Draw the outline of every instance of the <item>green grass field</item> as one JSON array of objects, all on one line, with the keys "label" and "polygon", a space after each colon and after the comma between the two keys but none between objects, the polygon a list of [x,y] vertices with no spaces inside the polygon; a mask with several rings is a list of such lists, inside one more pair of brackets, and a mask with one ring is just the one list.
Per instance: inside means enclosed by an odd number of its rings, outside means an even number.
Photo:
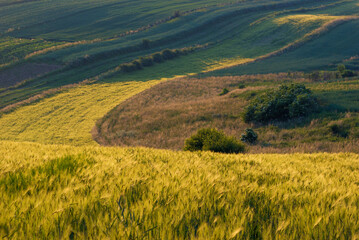
[{"label": "green grass field", "polygon": [[2,201],[0,203],[0,233],[2,238],[17,239],[26,238],[47,239],[51,238],[90,239],[134,239],[138,238],[159,239],[335,239],[356,239],[358,232],[358,180],[359,156],[354,154],[228,155],[209,153],[190,153],[154,150],[139,148],[73,147],[60,145],[45,145],[26,143],[0,142],[0,189]]},{"label": "green grass field", "polygon": [[[352,29],[356,29],[359,25],[359,21],[353,21],[338,27],[327,34],[323,37],[315,40],[293,51],[283,55],[274,57],[269,59],[254,63],[222,70],[215,72],[209,74],[212,75],[225,75],[248,74],[295,71],[309,71],[326,69],[335,71],[337,64],[342,63],[343,60],[348,59],[357,55],[359,51],[359,46],[355,43],[359,38],[358,31],[351,32]],[[352,68],[359,68],[356,63]],[[283,62],[287,63],[283,66]]]},{"label": "green grass field", "polygon": [[[155,78],[147,77],[147,72],[138,73],[138,77],[150,80],[212,70],[245,62],[273,52],[297,40],[334,19],[355,15],[358,8],[354,1],[289,1],[260,1],[256,2],[246,1],[228,4],[221,4],[217,1],[207,2],[199,1],[179,4],[180,1],[162,2],[155,5],[146,1],[141,4],[141,9],[135,8],[136,3],[123,1],[116,3],[109,1],[87,5],[82,2],[71,3],[65,2],[51,4],[50,8],[41,1],[12,5],[5,8],[4,16],[8,24],[0,23],[5,28],[12,27],[13,31],[3,32],[4,36],[45,39],[52,44],[61,44],[58,49],[49,47],[49,51],[35,51],[39,54],[22,53],[18,56],[28,55],[27,62],[44,62],[65,66],[63,70],[34,79],[13,89],[0,92],[0,108],[26,99],[45,90],[79,82],[98,76],[124,63],[166,48],[179,48],[201,44],[209,44],[207,48],[169,62],[163,63]],[[342,38],[348,41],[339,46],[348,46],[342,54],[326,55],[313,61],[317,61],[319,66],[324,66],[342,61],[348,55],[345,51],[354,45],[353,55],[356,54],[356,36]],[[304,64],[297,67],[293,64],[277,69],[274,62],[272,71],[305,70],[313,68]],[[119,9],[125,13],[127,8],[138,13],[135,20],[118,13]],[[118,73],[107,80],[112,81],[126,81],[126,74]],[[142,49],[141,44],[143,39],[149,39],[151,44],[149,49]],[[72,17],[84,19],[84,15],[96,22],[71,21]],[[160,21],[174,15],[175,10],[183,14],[169,21]],[[129,24],[124,26],[117,18],[111,18],[112,15],[120,17]],[[37,8],[35,16],[30,19],[28,14]],[[348,26],[340,36],[358,31],[348,31]],[[319,39],[326,43],[330,39],[323,35]],[[145,8],[149,19],[140,14]],[[69,27],[66,21],[78,23]],[[325,43],[319,48],[326,53]],[[242,74],[242,70],[236,70],[235,74]],[[24,13],[20,16],[14,13],[19,11]],[[135,30],[131,34],[127,34],[129,29]],[[357,25],[351,25],[351,29],[356,29]],[[343,28],[345,26],[338,26],[334,30]],[[73,66],[72,64],[78,62],[82,64]],[[113,27],[114,22],[119,28]],[[73,26],[77,30],[70,30]],[[25,7],[30,10],[23,11]]]},{"label": "green grass field", "polygon": [[61,44],[61,42],[51,42],[42,40],[34,39],[20,39],[8,37],[0,38],[0,67],[8,65],[26,57],[28,54],[48,48]]}]

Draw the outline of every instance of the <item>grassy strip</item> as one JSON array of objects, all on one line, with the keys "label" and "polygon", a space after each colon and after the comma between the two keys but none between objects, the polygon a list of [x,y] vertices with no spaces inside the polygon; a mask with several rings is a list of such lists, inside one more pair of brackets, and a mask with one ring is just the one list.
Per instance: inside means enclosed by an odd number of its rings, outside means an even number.
[{"label": "grassy strip", "polygon": [[228,66],[225,66],[217,68],[209,72],[220,70],[228,69],[230,68],[239,66],[258,62],[274,57],[279,56],[299,48],[308,42],[309,42],[320,37],[336,27],[349,21],[355,20],[359,19],[359,17],[357,16],[342,16],[330,21],[326,23],[320,27],[307,34],[303,37],[277,50],[269,53],[265,55],[258,57],[254,59],[249,59],[245,61],[235,65],[232,64]]}]

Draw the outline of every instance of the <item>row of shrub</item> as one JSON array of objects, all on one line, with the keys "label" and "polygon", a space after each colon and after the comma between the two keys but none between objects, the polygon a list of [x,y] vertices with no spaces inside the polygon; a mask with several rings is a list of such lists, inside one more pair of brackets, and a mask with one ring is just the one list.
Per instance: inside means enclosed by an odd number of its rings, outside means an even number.
[{"label": "row of shrub", "polygon": [[337,71],[314,71],[308,74],[305,76],[313,81],[325,81],[351,77],[358,76],[359,74],[357,71],[354,71],[346,68],[346,66],[342,64],[341,64],[337,66]]},{"label": "row of shrub", "polygon": [[[169,38],[161,39],[160,40],[152,41],[148,39],[144,39],[139,43],[135,45],[125,47],[117,49],[114,49],[97,53],[90,55],[86,55],[67,63],[67,68],[72,68],[82,66],[94,62],[104,59],[112,58],[119,55],[131,53],[150,49],[156,47],[163,46],[163,45],[173,41],[172,37]],[[184,48],[182,49],[174,50],[166,49],[169,51],[173,51],[177,52],[186,53],[202,48],[206,47],[208,44],[204,45],[198,45],[191,47]],[[169,54],[172,55],[174,54]]]},{"label": "row of shrub", "polygon": [[155,53],[149,56],[139,58],[129,63],[125,63],[120,65],[121,71],[124,72],[131,72],[142,69],[144,67],[148,67],[153,65],[156,63],[162,63],[162,62],[176,58],[182,55],[187,55],[187,54],[196,50],[196,47],[189,47],[185,48],[172,50],[170,49],[166,49],[160,52]]},{"label": "row of shrub", "polygon": [[[76,67],[82,65],[102,59],[106,59],[112,57],[122,54],[125,54],[138,51],[145,49],[161,46],[166,44],[175,42],[182,39],[192,36],[216,24],[221,23],[225,21],[230,21],[230,19],[241,14],[245,14],[269,9],[273,9],[292,6],[292,3],[276,3],[271,5],[251,7],[237,10],[230,13],[218,16],[200,25],[167,37],[154,41],[152,41],[145,39],[140,43],[136,45],[126,47],[119,49],[111,50],[99,53],[89,56],[85,56],[74,61],[68,64],[68,67]],[[172,19],[176,18],[182,15],[185,15],[192,12],[195,12],[203,8],[198,8],[188,11],[182,12],[176,11],[171,18]],[[309,2],[311,0],[304,0]],[[133,33],[137,33],[134,30]],[[132,69],[133,66],[129,67]],[[124,34],[124,36],[128,34]]]}]

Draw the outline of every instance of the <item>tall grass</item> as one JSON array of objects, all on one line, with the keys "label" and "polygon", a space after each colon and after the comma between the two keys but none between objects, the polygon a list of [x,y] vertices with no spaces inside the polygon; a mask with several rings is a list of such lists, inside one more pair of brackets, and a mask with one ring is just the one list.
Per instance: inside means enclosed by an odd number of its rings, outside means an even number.
[{"label": "tall grass", "polygon": [[135,148],[74,147],[68,146],[5,142],[0,142],[0,197],[0,237],[12,239],[47,239],[51,238],[126,239],[146,238],[155,239],[354,239],[358,231],[359,211],[358,198],[359,156],[354,154],[338,154],[250,155],[225,155],[206,152],[199,153],[177,152]]}]

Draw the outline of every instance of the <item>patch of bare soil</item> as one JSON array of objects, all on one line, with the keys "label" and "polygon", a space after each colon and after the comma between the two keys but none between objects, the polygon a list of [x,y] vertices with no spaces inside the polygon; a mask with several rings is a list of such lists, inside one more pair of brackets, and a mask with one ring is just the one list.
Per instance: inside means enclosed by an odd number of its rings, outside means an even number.
[{"label": "patch of bare soil", "polygon": [[61,68],[61,66],[59,65],[40,63],[27,63],[23,64],[17,65],[11,68],[3,70],[0,70],[0,88],[6,88],[15,85],[20,82],[38,77]]}]

